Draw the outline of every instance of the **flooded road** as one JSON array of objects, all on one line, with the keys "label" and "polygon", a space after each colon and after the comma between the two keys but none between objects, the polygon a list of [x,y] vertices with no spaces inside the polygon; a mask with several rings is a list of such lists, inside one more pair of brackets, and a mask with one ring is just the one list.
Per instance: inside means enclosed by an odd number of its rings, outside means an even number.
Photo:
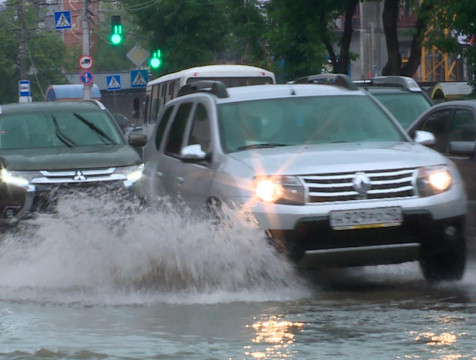
[{"label": "flooded road", "polygon": [[126,360],[163,359],[197,360],[314,359],[476,359],[476,263],[471,262],[462,282],[429,285],[423,280],[417,263],[304,273],[299,273],[268,244],[249,218],[242,214],[235,214],[236,219],[218,230],[205,222],[192,221],[170,209],[155,212],[143,211],[117,203],[85,198],[67,200],[59,204],[59,216],[41,216],[3,234],[0,243],[0,359],[122,359]]}]

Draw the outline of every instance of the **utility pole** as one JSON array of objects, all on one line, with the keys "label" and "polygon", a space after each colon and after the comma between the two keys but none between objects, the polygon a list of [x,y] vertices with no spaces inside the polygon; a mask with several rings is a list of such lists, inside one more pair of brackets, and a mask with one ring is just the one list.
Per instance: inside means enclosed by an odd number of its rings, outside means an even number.
[{"label": "utility pole", "polygon": [[17,0],[17,14],[19,22],[20,32],[19,56],[20,76],[20,80],[26,80],[27,76],[26,50],[25,29],[24,8],[23,4],[23,0]]},{"label": "utility pole", "polygon": [[[82,0],[82,9],[83,7],[82,16],[82,39],[83,55],[89,56],[90,48],[89,35],[89,31],[88,10],[89,0]],[[88,84],[89,85],[83,85],[83,100],[91,100],[91,89],[92,85]]]}]

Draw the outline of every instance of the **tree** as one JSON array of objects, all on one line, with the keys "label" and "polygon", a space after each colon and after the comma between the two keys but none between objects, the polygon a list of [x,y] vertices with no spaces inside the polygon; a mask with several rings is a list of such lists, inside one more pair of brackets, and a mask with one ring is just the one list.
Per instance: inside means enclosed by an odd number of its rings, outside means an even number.
[{"label": "tree", "polygon": [[[66,80],[62,72],[65,64],[66,49],[62,40],[54,34],[38,27],[38,17],[37,8],[25,5],[24,9],[26,50],[27,78],[22,80],[30,80],[33,100],[44,100],[44,91],[50,83],[65,83]],[[4,10],[0,12],[0,43],[2,47],[0,58],[0,99],[0,103],[18,102],[18,83],[20,79],[20,56],[19,52],[20,36],[20,28],[17,13],[17,2],[13,0],[8,0]]]},{"label": "tree", "polygon": [[204,0],[157,0],[149,6],[145,6],[142,0],[120,0],[125,9],[129,9],[137,25],[142,29],[142,33],[148,36],[150,49],[156,48],[160,49],[164,60],[161,71],[167,73],[193,66],[214,63],[219,53],[225,51],[227,27],[225,7],[222,1]]},{"label": "tree", "polygon": [[267,35],[269,42],[270,51],[273,56],[273,64],[272,69],[276,74],[279,81],[287,81],[299,77],[311,74],[320,73],[323,65],[326,60],[326,50],[321,37],[319,13],[319,0],[308,1],[304,0],[274,0],[268,3],[267,9],[269,20],[269,31]]},{"label": "tree", "polygon": [[420,65],[421,61],[421,53],[424,40],[424,35],[431,20],[432,14],[435,9],[436,4],[434,0],[422,0],[414,4],[414,10],[417,16],[416,24],[413,33],[410,56],[406,63],[402,65],[402,61],[398,39],[398,30],[397,25],[399,13],[399,6],[403,3],[399,0],[384,0],[384,6],[382,16],[387,50],[388,60],[382,71],[382,75],[394,75],[413,76]]}]

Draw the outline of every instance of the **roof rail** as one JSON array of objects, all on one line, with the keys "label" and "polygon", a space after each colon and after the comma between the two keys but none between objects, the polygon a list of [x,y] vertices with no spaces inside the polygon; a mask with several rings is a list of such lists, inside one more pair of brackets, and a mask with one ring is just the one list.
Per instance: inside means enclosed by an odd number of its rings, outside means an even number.
[{"label": "roof rail", "polygon": [[391,75],[389,76],[381,76],[375,77],[370,79],[370,83],[365,83],[364,85],[392,86],[397,86],[402,87],[410,91],[422,91],[420,86],[418,84],[413,78],[404,76],[397,76]]},{"label": "roof rail", "polygon": [[343,87],[349,90],[357,90],[358,88],[352,81],[348,75],[342,74],[318,74],[302,77],[287,83],[290,84],[318,84],[333,85]]},{"label": "roof rail", "polygon": [[204,92],[213,94],[219,98],[225,98],[229,97],[226,86],[222,81],[203,80],[184,85],[180,88],[178,92],[178,97],[194,93],[200,92]]}]

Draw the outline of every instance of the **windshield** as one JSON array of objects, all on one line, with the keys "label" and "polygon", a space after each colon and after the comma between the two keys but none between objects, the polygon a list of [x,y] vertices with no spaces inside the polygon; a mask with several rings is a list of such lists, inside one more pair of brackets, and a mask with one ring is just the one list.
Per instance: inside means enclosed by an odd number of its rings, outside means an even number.
[{"label": "windshield", "polygon": [[385,94],[374,94],[375,97],[389,110],[406,130],[413,122],[416,118],[426,110],[431,107],[431,105],[424,96],[422,93],[404,93],[392,94],[389,93]]},{"label": "windshield", "polygon": [[124,142],[120,133],[114,122],[105,112],[95,111],[79,111],[74,112],[31,113],[23,114],[5,114],[0,119],[0,149],[17,149],[63,147],[74,147],[81,146],[102,145],[106,146],[110,145],[121,144]]},{"label": "windshield", "polygon": [[383,141],[387,142],[406,141],[404,134],[396,127],[394,123],[368,96],[321,96],[317,97],[309,97],[270,99],[231,103],[219,104],[219,124],[222,146],[225,152],[234,152],[249,148],[331,143]]}]

